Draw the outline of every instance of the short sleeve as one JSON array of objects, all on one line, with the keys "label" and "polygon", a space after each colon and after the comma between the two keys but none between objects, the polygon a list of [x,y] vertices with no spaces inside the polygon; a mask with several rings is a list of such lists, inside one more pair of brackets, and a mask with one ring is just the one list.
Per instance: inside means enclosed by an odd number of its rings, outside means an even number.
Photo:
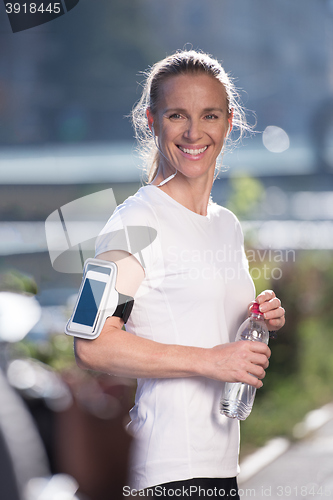
[{"label": "short sleeve", "polygon": [[157,261],[160,257],[158,238],[157,220],[152,208],[144,201],[133,196],[128,199],[116,209],[99,235],[96,240],[95,251],[96,256],[108,251],[115,250],[123,250],[133,255],[139,262],[143,268],[146,274],[152,271]]}]

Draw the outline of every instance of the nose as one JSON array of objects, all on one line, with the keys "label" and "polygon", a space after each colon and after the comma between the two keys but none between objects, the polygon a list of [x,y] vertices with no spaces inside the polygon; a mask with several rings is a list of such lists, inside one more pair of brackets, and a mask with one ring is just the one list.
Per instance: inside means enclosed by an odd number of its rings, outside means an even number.
[{"label": "nose", "polygon": [[200,122],[200,120],[192,119],[188,119],[186,123],[186,128],[184,132],[184,137],[191,142],[195,142],[199,140],[202,136],[202,128]]}]

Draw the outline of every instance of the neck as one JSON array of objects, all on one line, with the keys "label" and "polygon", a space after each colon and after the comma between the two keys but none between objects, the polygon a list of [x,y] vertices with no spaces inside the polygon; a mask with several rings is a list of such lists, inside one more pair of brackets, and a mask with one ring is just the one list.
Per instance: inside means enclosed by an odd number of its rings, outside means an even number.
[{"label": "neck", "polygon": [[[158,187],[175,200],[190,210],[200,215],[206,216],[211,191],[213,183],[213,176],[209,173],[202,177],[198,178],[190,178],[186,177],[178,171],[177,175],[164,184]],[[171,169],[168,169],[164,172],[161,167],[160,167],[152,184],[157,186],[160,184],[172,174]]]}]

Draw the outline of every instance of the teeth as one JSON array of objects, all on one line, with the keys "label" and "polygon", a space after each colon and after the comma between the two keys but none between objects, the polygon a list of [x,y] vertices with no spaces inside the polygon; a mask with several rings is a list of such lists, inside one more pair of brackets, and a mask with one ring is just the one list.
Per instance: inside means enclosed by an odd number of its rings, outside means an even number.
[{"label": "teeth", "polygon": [[204,152],[206,150],[208,146],[206,146],[200,149],[189,149],[183,148],[179,146],[179,150],[180,149],[184,152],[188,154],[195,155],[197,155]]}]

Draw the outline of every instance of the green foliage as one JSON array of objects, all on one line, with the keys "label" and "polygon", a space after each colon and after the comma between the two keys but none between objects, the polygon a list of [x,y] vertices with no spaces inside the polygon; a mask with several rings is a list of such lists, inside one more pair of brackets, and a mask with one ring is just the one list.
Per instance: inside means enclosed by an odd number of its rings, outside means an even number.
[{"label": "green foliage", "polygon": [[[50,366],[56,370],[60,371],[74,365],[75,364],[73,348],[73,339],[61,333],[50,336],[50,338],[36,342],[25,338],[21,341],[10,346],[9,350],[12,358],[34,358]],[[7,291],[20,294],[31,294],[35,295],[37,292],[37,285],[33,277],[22,273],[16,269],[12,269],[0,274],[0,291]]]},{"label": "green foliage", "polygon": [[34,342],[30,340],[24,339],[13,347],[12,357],[25,358],[25,357],[36,359],[48,365],[57,371],[62,371],[74,366],[75,364],[73,345],[73,339],[61,333],[50,336],[50,338],[42,341]]},{"label": "green foliage", "polygon": [[23,274],[16,270],[12,269],[0,274],[0,291],[7,291],[19,293],[27,293],[35,295],[37,292],[37,285],[34,279],[30,276]]},{"label": "green foliage", "polygon": [[243,456],[254,448],[262,445],[269,439],[276,436],[283,435],[293,439],[293,427],[302,420],[307,412],[333,400],[333,314],[331,303],[333,288],[333,254],[323,251],[303,251],[296,254],[295,262],[283,262],[281,266],[282,275],[280,280],[271,280],[270,285],[280,299],[286,311],[286,325],[278,334],[277,340],[270,340],[272,355],[263,388],[258,391],[252,412],[246,421],[241,423],[242,449]]},{"label": "green foliage", "polygon": [[232,190],[229,198],[227,207],[241,219],[245,219],[249,218],[257,207],[259,202],[264,198],[264,186],[259,180],[249,176],[243,175],[244,176],[230,177],[230,185]]}]

